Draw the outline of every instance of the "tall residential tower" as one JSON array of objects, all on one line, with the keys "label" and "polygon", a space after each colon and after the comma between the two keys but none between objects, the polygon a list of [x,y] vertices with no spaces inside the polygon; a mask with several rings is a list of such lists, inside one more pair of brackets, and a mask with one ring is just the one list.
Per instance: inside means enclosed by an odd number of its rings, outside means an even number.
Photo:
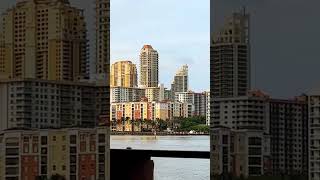
[{"label": "tall residential tower", "polygon": [[84,18],[83,11],[71,6],[68,0],[25,0],[19,2],[12,8],[7,10],[2,16],[3,22],[1,31],[3,36],[2,44],[3,54],[0,60],[0,73],[3,78],[32,78],[52,80],[62,80],[73,81],[88,78],[87,49],[86,24]]},{"label": "tall residential tower", "polygon": [[137,87],[137,69],[135,64],[134,64],[130,61],[119,61],[113,64],[112,64],[111,68],[110,81],[110,85],[113,87],[117,86],[126,87]]},{"label": "tall residential tower", "polygon": [[245,96],[250,88],[250,53],[249,30],[249,15],[244,12],[239,13],[234,13],[229,17],[225,20],[225,24],[214,33],[211,44],[211,63],[210,67],[211,71],[211,92],[213,97],[226,97]]},{"label": "tall residential tower", "polygon": [[96,75],[97,79],[104,80],[108,80],[108,75],[110,71],[110,0],[96,0]]},{"label": "tall residential tower", "polygon": [[158,87],[159,79],[159,58],[158,53],[157,51],[153,49],[151,45],[144,45],[140,53],[140,85],[146,87]]},{"label": "tall residential tower", "polygon": [[177,72],[174,77],[173,83],[171,85],[171,90],[174,92],[187,92],[188,90],[188,67],[187,65],[183,65]]}]

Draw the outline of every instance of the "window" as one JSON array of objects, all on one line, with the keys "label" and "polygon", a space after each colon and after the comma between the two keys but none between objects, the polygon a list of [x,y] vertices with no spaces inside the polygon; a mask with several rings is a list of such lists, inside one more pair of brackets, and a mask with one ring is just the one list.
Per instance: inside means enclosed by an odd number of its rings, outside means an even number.
[{"label": "window", "polygon": [[76,139],[76,135],[70,135],[70,144],[76,144],[77,140]]},{"label": "window", "polygon": [[223,135],[222,140],[222,144],[228,144],[228,135]]},{"label": "window", "polygon": [[99,133],[98,138],[99,143],[105,143],[105,134],[100,134]]},{"label": "window", "polygon": [[41,145],[47,145],[47,136],[41,136]]}]

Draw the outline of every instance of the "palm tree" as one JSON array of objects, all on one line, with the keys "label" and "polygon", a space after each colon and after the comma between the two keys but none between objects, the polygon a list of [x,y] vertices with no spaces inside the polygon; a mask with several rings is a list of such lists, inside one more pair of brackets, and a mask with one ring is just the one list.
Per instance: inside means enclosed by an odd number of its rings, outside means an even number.
[{"label": "palm tree", "polygon": [[125,130],[125,118],[123,117],[121,118],[122,128],[123,133]]},{"label": "palm tree", "polygon": [[137,122],[137,126],[139,126],[141,132],[142,128],[142,120],[141,119],[137,119],[136,122]]},{"label": "palm tree", "polygon": [[[126,123],[124,124],[128,124],[130,121],[130,117],[126,117],[125,121]],[[125,127],[126,127],[126,126],[125,125]]]}]

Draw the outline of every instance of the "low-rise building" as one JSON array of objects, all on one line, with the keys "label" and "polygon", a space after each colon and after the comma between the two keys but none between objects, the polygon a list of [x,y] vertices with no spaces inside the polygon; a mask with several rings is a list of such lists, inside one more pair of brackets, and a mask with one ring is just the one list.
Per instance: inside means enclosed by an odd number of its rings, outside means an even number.
[{"label": "low-rise building", "polygon": [[3,131],[0,135],[0,158],[1,156],[0,163],[0,172],[1,179],[35,179],[38,177],[49,178],[53,175],[58,174],[69,180],[86,179],[101,179],[110,180],[110,174],[109,170],[110,164],[110,143],[109,136],[110,132],[109,127],[98,127],[93,129],[85,128],[55,129],[42,129],[38,130],[32,129],[10,129]]},{"label": "low-rise building", "polygon": [[180,117],[185,118],[193,116],[194,112],[194,108],[192,104],[188,103],[174,102],[155,102],[142,101],[138,102],[111,103],[111,121],[122,121],[123,119],[136,120],[155,120],[159,119],[166,120],[171,120],[175,117]]}]

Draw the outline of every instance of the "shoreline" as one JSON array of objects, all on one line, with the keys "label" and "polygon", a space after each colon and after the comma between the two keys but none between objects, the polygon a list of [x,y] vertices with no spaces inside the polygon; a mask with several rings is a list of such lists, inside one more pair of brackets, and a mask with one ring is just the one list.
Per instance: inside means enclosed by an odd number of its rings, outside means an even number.
[{"label": "shoreline", "polygon": [[[156,136],[209,136],[209,133],[192,133],[194,134],[179,132],[174,132],[176,133],[170,132],[171,133],[167,132],[158,132],[157,131]],[[124,135],[141,136],[154,136],[156,135],[152,132],[113,132],[115,131],[111,132],[111,135]]]}]

